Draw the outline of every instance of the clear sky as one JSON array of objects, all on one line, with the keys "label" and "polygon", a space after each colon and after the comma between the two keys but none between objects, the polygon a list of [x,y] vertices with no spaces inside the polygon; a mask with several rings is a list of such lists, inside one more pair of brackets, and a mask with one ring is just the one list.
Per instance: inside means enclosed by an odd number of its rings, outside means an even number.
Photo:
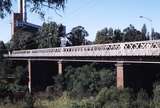
[{"label": "clear sky", "polygon": [[[45,19],[46,23],[48,21],[55,21],[55,22],[64,24],[67,28],[67,32],[68,32],[74,27],[80,25],[84,27],[89,32],[89,36],[88,39],[90,40],[94,40],[97,31],[102,29],[105,27],[109,27],[123,29],[130,25],[128,24],[133,24],[137,29],[141,29],[142,25],[145,23],[147,26],[149,33],[151,29],[151,27],[154,27],[156,31],[160,32],[160,13],[159,15],[160,7],[160,0],[68,0],[64,12],[58,12],[58,13],[63,16],[61,17],[54,12],[56,11],[46,10],[47,14]],[[11,37],[11,16],[9,15],[4,19],[0,19],[0,40],[2,40],[5,42],[9,41]],[[28,13],[28,21],[33,23],[36,24],[40,25],[44,22],[43,21],[38,15],[32,13]],[[149,18],[152,19],[152,25],[148,20],[139,18],[139,16],[144,16]],[[13,9],[16,13],[17,10],[16,5],[17,4],[15,1]]]}]

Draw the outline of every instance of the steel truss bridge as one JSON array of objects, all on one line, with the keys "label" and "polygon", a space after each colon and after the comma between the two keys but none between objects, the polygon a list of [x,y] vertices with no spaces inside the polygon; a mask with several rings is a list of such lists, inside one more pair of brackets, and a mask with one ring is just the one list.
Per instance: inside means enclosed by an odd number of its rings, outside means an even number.
[{"label": "steel truss bridge", "polygon": [[17,60],[17,61],[21,60],[28,61],[29,82],[28,83],[29,93],[32,89],[31,84],[32,73],[31,75],[32,69],[32,61],[58,61],[58,73],[61,74],[63,73],[63,61],[82,62],[111,62],[115,64],[117,73],[117,88],[124,88],[124,64],[127,63],[160,63],[160,40],[150,40],[148,41],[129,42],[119,43],[104,44],[88,45],[76,46],[68,47],[48,48],[41,49],[23,50],[15,50],[11,52],[8,52],[8,54],[4,55],[6,59],[11,60]]},{"label": "steel truss bridge", "polygon": [[57,61],[75,61],[94,62],[119,62],[138,63],[160,63],[160,40],[152,40],[148,41],[143,41],[131,42],[117,43],[105,44],[87,45],[77,46],[67,47],[47,48],[42,49],[22,50],[12,51],[12,53],[9,52],[5,57],[14,60],[26,60],[30,59],[35,60]]}]

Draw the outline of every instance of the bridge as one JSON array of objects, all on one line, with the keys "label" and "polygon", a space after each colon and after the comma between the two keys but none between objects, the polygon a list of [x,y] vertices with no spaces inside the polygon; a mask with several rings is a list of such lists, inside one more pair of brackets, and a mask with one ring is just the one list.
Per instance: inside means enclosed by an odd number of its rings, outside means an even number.
[{"label": "bridge", "polygon": [[57,61],[58,63],[58,70],[59,74],[62,74],[63,70],[62,69],[63,61],[82,62],[111,62],[116,64],[117,76],[117,87],[119,88],[123,88],[124,86],[124,72],[123,65],[126,63],[154,63],[159,64],[160,62],[160,40],[150,40],[148,41],[127,42],[121,43],[102,44],[90,45],[74,46],[70,47],[66,47],[48,48],[42,49],[22,50],[17,50],[7,53],[9,54],[4,55],[6,59],[13,60],[24,60],[28,61],[29,81],[29,91],[31,91],[31,62],[34,61]]}]

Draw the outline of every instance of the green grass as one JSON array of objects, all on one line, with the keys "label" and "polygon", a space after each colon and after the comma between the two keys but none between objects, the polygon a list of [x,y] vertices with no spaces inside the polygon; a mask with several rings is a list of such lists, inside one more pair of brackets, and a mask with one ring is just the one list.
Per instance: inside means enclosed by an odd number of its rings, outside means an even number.
[{"label": "green grass", "polygon": [[[73,104],[74,103],[78,103],[78,100],[71,99],[70,97],[65,94],[64,95],[56,99],[52,100],[50,100],[46,98],[36,98],[36,100],[34,104],[34,108],[72,108]],[[9,103],[9,102],[5,104],[1,103],[3,104],[0,104],[0,108],[27,108],[23,106],[25,105],[25,103],[23,100],[22,102],[18,102],[14,104]]]},{"label": "green grass", "polygon": [[5,104],[0,104],[0,108],[23,108],[23,104],[22,103],[10,104],[12,103],[9,103]]}]

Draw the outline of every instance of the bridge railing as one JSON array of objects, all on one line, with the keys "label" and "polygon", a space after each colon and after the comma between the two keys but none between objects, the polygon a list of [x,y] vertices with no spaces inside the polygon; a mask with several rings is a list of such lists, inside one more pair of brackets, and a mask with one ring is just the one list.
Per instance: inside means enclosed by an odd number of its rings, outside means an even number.
[{"label": "bridge railing", "polygon": [[9,53],[8,57],[34,57],[34,56],[38,57],[53,56],[57,57],[64,56],[62,57],[77,56],[159,56],[160,54],[160,40],[149,40],[151,41],[147,41],[129,42],[119,43],[101,44],[91,45],[77,46],[67,47],[49,48],[41,49],[25,50],[21,50],[13,51],[10,55]]}]

